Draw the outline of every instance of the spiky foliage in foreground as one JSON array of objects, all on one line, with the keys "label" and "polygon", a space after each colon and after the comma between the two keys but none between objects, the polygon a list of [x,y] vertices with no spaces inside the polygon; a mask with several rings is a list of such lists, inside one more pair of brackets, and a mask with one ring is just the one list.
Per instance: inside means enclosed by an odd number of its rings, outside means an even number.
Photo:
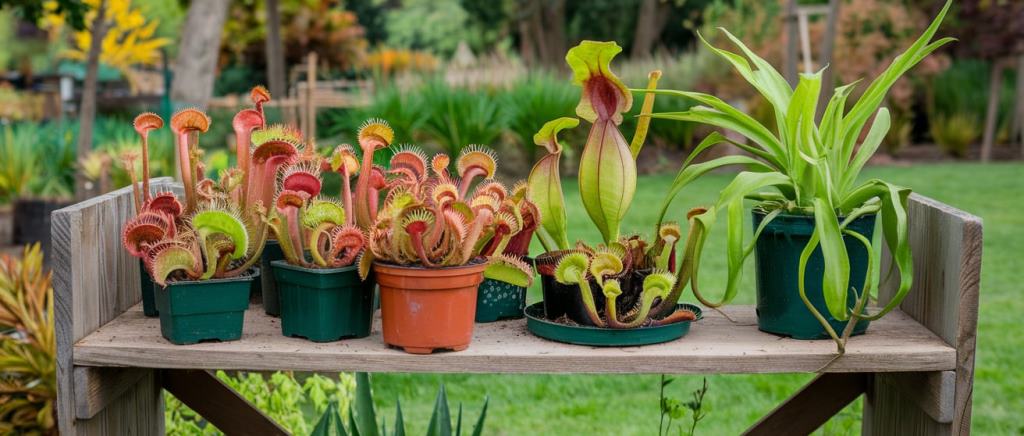
[{"label": "spiky foliage in foreground", "polygon": [[255,108],[239,111],[231,122],[235,133],[237,166],[223,171],[217,181],[208,178],[201,159],[202,151],[199,147],[199,136],[210,128],[210,118],[197,109],[186,109],[174,114],[170,124],[175,136],[184,193],[184,204],[172,192],[162,192],[152,195],[149,186],[148,133],[164,126],[163,119],[152,113],[141,114],[135,119],[134,126],[141,139],[142,174],[140,187],[131,153],[124,164],[131,177],[137,215],[125,224],[122,235],[125,248],[133,255],[142,258],[155,282],[165,286],[168,279],[198,280],[233,277],[245,273],[258,261],[268,234],[267,210],[275,198],[274,183],[281,169],[298,159],[303,149],[302,139],[296,130],[278,127],[267,128],[262,106],[271,97],[264,89],[258,87],[250,94]]},{"label": "spiky foliage in foreground", "polygon": [[50,274],[43,271],[43,255],[38,244],[24,248],[21,260],[7,255],[0,256],[0,434],[51,434],[55,432],[54,399],[56,395],[56,352],[53,311],[53,291]]},{"label": "spiky foliage in foreground", "polygon": [[[407,147],[394,154],[389,165],[386,197],[369,233],[370,258],[399,265],[417,265],[430,268],[464,265],[479,258],[506,252],[513,238],[527,226],[525,214],[533,224],[539,221],[535,207],[526,199],[525,186],[519,186],[510,194],[505,186],[494,180],[496,161],[493,151],[478,145],[465,148],[455,161],[456,175],[448,172],[449,156],[441,154],[428,161],[424,153],[415,147]],[[532,271],[523,271],[525,275],[532,276]]]}]

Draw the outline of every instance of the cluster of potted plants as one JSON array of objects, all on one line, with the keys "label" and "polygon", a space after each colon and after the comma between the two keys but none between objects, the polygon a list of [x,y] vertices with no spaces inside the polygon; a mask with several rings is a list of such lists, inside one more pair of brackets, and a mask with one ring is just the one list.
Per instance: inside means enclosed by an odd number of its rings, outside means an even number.
[{"label": "cluster of potted plants", "polygon": [[[385,342],[412,352],[467,348],[471,338],[478,297],[476,292],[486,273],[489,285],[480,301],[494,319],[521,314],[533,270],[524,257],[539,219],[537,208],[528,198],[526,183],[519,183],[511,190],[493,179],[497,165],[492,151],[482,147],[467,147],[454,161],[455,173],[449,173],[450,157],[441,153],[428,160],[423,152],[411,146],[395,152],[387,168],[373,165],[375,152],[391,145],[394,134],[386,122],[371,119],[358,133],[359,152],[345,144],[323,157],[293,129],[267,125],[261,108],[270,96],[261,86],[251,92],[254,108],[242,110],[234,118],[236,166],[223,171],[217,181],[207,177],[198,138],[209,128],[210,119],[199,110],[187,109],[174,115],[169,126],[174,131],[183,184],[183,199],[171,192],[150,192],[148,164],[148,133],[164,126],[163,120],[155,114],[140,114],[135,121],[142,153],[128,153],[122,159],[133,181],[136,215],[123,227],[123,245],[140,260],[144,270],[143,305],[147,316],[160,316],[162,335],[176,344],[239,339],[254,279],[270,274],[275,296],[262,286],[264,305],[278,304],[283,334],[322,342],[369,335],[374,307],[374,289],[379,281]],[[322,174],[336,171],[343,181],[339,198],[324,197]],[[280,259],[262,255],[268,244],[280,251]]]},{"label": "cluster of potted plants", "polygon": [[[757,261],[759,328],[798,339],[833,338],[842,353],[847,338],[896,307],[909,290],[912,276],[906,217],[908,190],[879,180],[858,181],[858,174],[889,129],[888,110],[879,107],[887,91],[900,76],[950,39],[931,40],[949,4],[925,33],[849,106],[855,84],[838,87],[817,122],[817,102],[822,86],[820,73],[802,75],[795,90],[766,62],[726,31],[743,55],[707,46],[735,67],[775,108],[776,124],[770,128],[708,93],[656,89],[661,72],[651,72],[647,88],[630,90],[609,69],[620,47],[612,42],[583,41],[565,57],[582,92],[576,115],[592,125],[580,157],[578,177],[582,204],[603,238],[570,243],[559,169],[562,151],[558,132],[579,126],[578,118],[560,118],[546,123],[533,139],[548,152],[535,164],[527,182],[508,187],[494,180],[497,161],[491,150],[471,145],[454,158],[408,146],[395,151],[387,167],[374,165],[374,153],[391,146],[395,135],[385,121],[369,120],[358,132],[358,149],[343,144],[324,157],[291,128],[268,126],[261,107],[270,97],[261,86],[251,92],[254,108],[241,111],[234,118],[236,166],[222,172],[218,181],[206,177],[197,140],[211,123],[204,113],[188,108],[171,118],[184,188],[183,199],[170,192],[150,192],[147,163],[147,133],[164,125],[153,113],[138,116],[134,123],[141,139],[141,155],[123,158],[133,181],[137,215],[124,226],[123,242],[153,280],[155,295],[146,315],[159,315],[164,336],[175,344],[240,338],[251,282],[263,272],[280,292],[274,297],[263,280],[264,306],[279,304],[283,334],[322,342],[369,335],[374,306],[374,289],[379,288],[384,343],[414,353],[465,349],[471,342],[474,323],[526,316],[529,331],[551,340],[592,345],[641,345],[682,337],[701,315],[700,307],[678,302],[688,286],[705,307],[718,308],[736,296],[742,263],[753,251]],[[744,135],[744,143],[714,132],[698,145],[669,187],[651,236],[621,233],[620,225],[632,201],[637,182],[636,162],[652,118],[701,122]],[[726,165],[745,165],[712,206],[688,211],[686,237],[682,226],[665,218],[675,197],[694,179]],[[706,239],[719,213],[727,215],[729,282],[720,301],[712,301],[698,288],[698,271]],[[884,307],[869,313],[867,304],[880,281],[882,238],[901,279],[898,292]],[[701,104],[683,112],[651,113],[656,94],[688,98]],[[645,96],[631,142],[618,128],[633,102],[633,92]],[[727,142],[747,152],[694,164],[701,152]],[[343,181],[339,198],[324,197],[321,175],[336,171]],[[525,294],[534,277],[534,263],[541,278],[543,301],[525,308]],[[744,201],[754,200],[754,243],[744,240]],[[534,262],[527,256],[534,234],[545,250]],[[268,240],[276,241],[280,260],[263,254]],[[136,183],[135,160],[142,158],[141,184]]]},{"label": "cluster of potted plants", "polygon": [[[528,308],[530,330],[543,337],[570,342],[610,345],[639,344],[673,339],[685,333],[685,327],[661,336],[655,330],[699,317],[699,312],[676,304],[684,287],[689,285],[698,301],[713,309],[729,302],[736,294],[744,260],[753,251],[757,261],[757,308],[760,330],[801,339],[833,338],[841,356],[848,336],[865,332],[867,325],[897,307],[910,289],[912,275],[906,216],[908,189],[878,180],[858,181],[860,170],[876,150],[890,127],[889,110],[879,107],[893,82],[932,52],[953,39],[931,40],[949,7],[949,2],[920,38],[878,77],[847,110],[856,83],[838,87],[817,122],[822,73],[803,74],[794,90],[775,69],[725,30],[725,35],[742,50],[742,56],[704,43],[757,89],[774,108],[777,123],[769,128],[711,94],[655,89],[660,73],[652,71],[647,89],[629,90],[609,69],[610,60],[621,50],[616,43],[585,41],[568,52],[566,59],[583,91],[576,113],[593,125],[580,157],[579,192],[585,209],[604,239],[597,245],[580,242],[570,246],[558,171],[561,152],[557,132],[580,124],[577,118],[561,118],[547,123],[534,140],[548,150],[529,175],[530,190],[543,218],[537,234],[547,252],[536,258],[544,293],[543,309]],[[619,224],[629,207],[636,187],[636,163],[651,118],[699,122],[743,135],[749,142],[738,142],[716,132],[700,143],[683,165],[663,201],[653,238],[620,235]],[[733,164],[748,167],[723,189],[715,205],[688,212],[688,234],[682,251],[677,257],[676,246],[682,235],[680,226],[665,219],[672,202],[685,186],[710,170]],[[706,238],[719,213],[727,214],[728,284],[721,300],[712,302],[698,287],[698,270]],[[899,289],[883,307],[868,314],[867,303],[879,286],[883,238],[900,278]],[[646,96],[633,140],[628,143],[617,127],[632,104],[632,91]],[[696,101],[699,105],[683,112],[651,113],[655,95],[678,96]],[[717,144],[733,144],[748,153],[694,163],[694,158]],[[744,201],[754,200],[754,242],[744,242]],[[630,337],[615,329],[648,330]]]}]

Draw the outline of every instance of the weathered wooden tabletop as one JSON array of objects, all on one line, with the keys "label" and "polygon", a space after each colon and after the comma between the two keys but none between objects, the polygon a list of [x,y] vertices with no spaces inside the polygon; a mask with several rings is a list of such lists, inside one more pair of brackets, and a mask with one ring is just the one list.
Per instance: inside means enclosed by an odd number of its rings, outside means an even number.
[{"label": "weathered wooden tabletop", "polygon": [[[370,337],[329,343],[319,343],[281,336],[280,320],[265,315],[261,307],[253,306],[246,314],[243,337],[237,341],[182,346],[172,344],[161,337],[158,319],[144,317],[137,305],[74,345],[74,364],[88,366],[128,366],[148,368],[175,368],[263,370],[414,372],[563,373],[771,373],[816,371],[835,356],[836,345],[830,340],[803,341],[785,338],[757,331],[753,307],[738,306],[725,309],[735,323],[712,311],[707,311],[705,319],[692,326],[690,334],[676,341],[640,347],[597,347],[569,345],[538,338],[527,331],[525,319],[476,325],[473,342],[467,350],[460,352],[442,352],[427,356],[407,354],[383,345],[378,318]],[[948,370],[956,368],[956,350],[923,326],[898,311],[873,324],[865,335],[851,338],[845,356],[828,368],[829,372],[883,372]]]}]

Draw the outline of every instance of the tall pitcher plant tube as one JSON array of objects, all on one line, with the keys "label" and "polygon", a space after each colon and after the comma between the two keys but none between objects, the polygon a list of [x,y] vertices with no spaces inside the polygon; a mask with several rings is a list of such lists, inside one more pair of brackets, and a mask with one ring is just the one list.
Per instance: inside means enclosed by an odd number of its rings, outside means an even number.
[{"label": "tall pitcher plant tube", "polygon": [[548,154],[541,158],[532,169],[528,179],[529,193],[531,199],[538,207],[542,219],[541,225],[537,230],[538,238],[546,250],[551,251],[568,249],[569,245],[567,233],[566,213],[559,169],[562,149],[557,137],[560,131],[573,128],[579,125],[579,120],[575,118],[563,117],[546,123],[534,137],[534,142],[547,150]]},{"label": "tall pitcher plant tube", "polygon": [[[910,289],[913,277],[906,211],[909,190],[880,180],[857,181],[861,170],[877,149],[891,124],[888,109],[879,108],[891,86],[904,74],[931,53],[954,39],[942,38],[932,41],[951,4],[949,1],[922,35],[865,89],[861,97],[846,111],[847,101],[857,82],[836,88],[818,123],[816,119],[818,97],[822,89],[821,72],[801,75],[797,88],[792,89],[775,69],[726,30],[725,34],[745,56],[706,44],[708,48],[731,64],[774,108],[776,125],[774,131],[718,98],[699,92],[661,90],[654,93],[687,98],[701,104],[683,112],[654,113],[651,117],[701,123],[736,132],[750,140],[745,143],[733,141],[718,133],[710,135],[695,148],[675,179],[659,213],[663,219],[674,197],[682,188],[706,172],[721,166],[743,164],[755,171],[741,172],[722,190],[716,205],[695,218],[701,230],[700,237],[687,242],[687,253],[693,253],[691,286],[703,304],[714,307],[728,303],[736,294],[744,261],[752,251],[755,243],[743,241],[744,199],[755,199],[768,214],[754,234],[754,242],[770,220],[782,212],[813,215],[815,230],[800,262],[799,274],[801,286],[808,257],[820,245],[825,265],[822,287],[828,312],[838,320],[859,319],[876,320],[898,306]],[[849,284],[850,264],[842,235],[849,235],[864,243],[866,238],[846,228],[857,217],[878,212],[883,236],[900,276],[899,288],[885,306],[871,315],[859,313],[865,300],[877,289],[879,268],[871,267],[869,280],[863,284]],[[702,295],[697,286],[696,273],[703,241],[717,214],[725,211],[727,222],[728,285],[721,300],[713,301]],[[751,156],[727,156],[696,164],[690,164],[702,151],[728,142],[749,152]],[[812,305],[806,305],[842,349],[843,341]],[[852,288],[859,300],[852,312],[846,301]],[[863,130],[873,116],[873,121],[865,136]],[[877,253],[880,248],[876,242],[870,251]]]},{"label": "tall pitcher plant tube", "polygon": [[593,123],[581,156],[578,178],[581,198],[587,212],[600,231],[606,244],[618,239],[620,224],[628,209],[636,189],[636,165],[629,144],[617,127],[622,121],[622,113],[628,111],[632,105],[632,95],[623,83],[609,69],[610,62],[622,49],[614,42],[584,41],[579,45],[569,50],[566,59],[574,74],[574,82],[583,88],[581,99],[576,109],[577,116]]}]

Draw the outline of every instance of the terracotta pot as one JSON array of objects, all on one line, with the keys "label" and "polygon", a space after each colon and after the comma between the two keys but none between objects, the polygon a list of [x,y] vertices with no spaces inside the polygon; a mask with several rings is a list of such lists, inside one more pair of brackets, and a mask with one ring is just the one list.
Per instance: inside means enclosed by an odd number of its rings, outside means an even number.
[{"label": "terracotta pot", "polygon": [[374,263],[374,269],[381,294],[381,304],[383,339],[386,344],[404,349],[409,354],[428,354],[441,349],[460,351],[468,347],[472,339],[478,287],[483,280],[484,263],[445,268],[406,267],[379,263]]}]

